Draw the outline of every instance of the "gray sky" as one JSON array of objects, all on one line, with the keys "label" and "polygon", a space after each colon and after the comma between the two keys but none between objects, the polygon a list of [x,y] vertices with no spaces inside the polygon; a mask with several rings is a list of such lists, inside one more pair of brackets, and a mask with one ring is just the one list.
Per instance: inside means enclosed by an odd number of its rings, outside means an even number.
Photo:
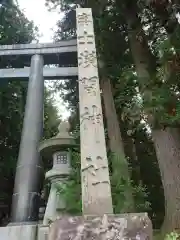
[{"label": "gray sky", "polygon": [[[62,14],[61,14],[56,11],[51,11],[50,13],[45,5],[45,0],[18,0],[19,5],[21,9],[22,9],[29,20],[33,20],[35,24],[39,29],[41,36],[39,40],[41,41],[39,42],[52,42],[53,34],[56,28],[56,23],[61,17],[62,19]],[[56,105],[58,108],[59,114],[62,115],[63,119],[66,119],[69,115],[69,113],[62,100],[59,96],[59,94],[56,94],[55,97]]]},{"label": "gray sky", "polygon": [[45,0],[18,0],[20,7],[24,12],[29,20],[33,20],[36,26],[38,26],[39,30],[40,30],[40,34],[42,34],[42,36],[40,39],[41,42],[48,42],[52,41],[53,33],[53,29],[55,30],[57,20],[61,18],[61,14],[56,11],[50,12],[48,10],[46,6],[45,5]]}]

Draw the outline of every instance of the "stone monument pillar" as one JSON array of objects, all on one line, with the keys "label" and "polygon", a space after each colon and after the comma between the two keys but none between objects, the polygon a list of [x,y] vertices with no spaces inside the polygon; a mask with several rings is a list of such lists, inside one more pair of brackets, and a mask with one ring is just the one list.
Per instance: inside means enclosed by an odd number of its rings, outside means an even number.
[{"label": "stone monument pillar", "polygon": [[77,8],[77,33],[78,55],[79,92],[80,123],[81,153],[81,165],[82,187],[82,194],[83,214],[87,215],[91,214],[102,215],[106,213],[111,214],[113,213],[112,201],[108,165],[105,140],[104,128],[102,112],[100,91],[99,82],[96,53],[94,30],[91,9],[85,9]]},{"label": "stone monument pillar", "polygon": [[39,143],[41,139],[42,135],[43,123],[43,113],[44,91],[43,66],[43,57],[40,55],[34,55],[31,60],[31,64],[29,81],[27,97],[24,120],[21,140],[16,172],[14,192],[13,196],[12,213],[12,223],[17,223],[34,222],[38,221],[39,204],[40,178],[42,171],[42,167],[40,162],[40,158],[38,150]]}]

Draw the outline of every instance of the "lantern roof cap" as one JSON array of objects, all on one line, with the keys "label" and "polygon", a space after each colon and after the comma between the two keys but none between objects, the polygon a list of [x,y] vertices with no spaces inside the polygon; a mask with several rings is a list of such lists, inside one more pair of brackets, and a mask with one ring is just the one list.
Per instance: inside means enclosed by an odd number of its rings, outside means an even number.
[{"label": "lantern roof cap", "polygon": [[69,132],[70,128],[70,125],[68,121],[64,121],[60,123],[58,127],[58,132],[56,136],[54,137],[59,138],[72,138],[72,135],[71,137]]},{"label": "lantern roof cap", "polygon": [[39,148],[39,152],[45,157],[52,157],[52,155],[56,152],[65,150],[72,147],[77,146],[73,137],[70,133],[69,131],[70,129],[70,124],[66,121],[64,121],[59,124],[58,131],[57,135],[49,139],[40,142]]}]

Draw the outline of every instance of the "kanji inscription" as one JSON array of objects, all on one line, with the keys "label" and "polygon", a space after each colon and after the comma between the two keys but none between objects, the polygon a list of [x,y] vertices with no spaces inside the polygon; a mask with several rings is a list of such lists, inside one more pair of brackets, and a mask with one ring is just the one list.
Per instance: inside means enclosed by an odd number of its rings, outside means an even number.
[{"label": "kanji inscription", "polygon": [[78,60],[78,65],[83,67],[86,68],[90,66],[92,66],[96,68],[97,66],[96,52],[94,51],[83,50],[85,51],[81,52],[80,53],[78,58],[79,62]]},{"label": "kanji inscription", "polygon": [[[107,166],[105,165],[101,165],[103,164],[103,158],[99,156],[97,156],[96,159],[96,161],[93,161],[91,157],[86,157],[87,165],[84,167],[82,167],[82,172],[85,172],[86,171],[94,177],[96,178],[94,180],[93,178],[92,185],[96,185],[102,183],[110,184],[108,177],[106,180],[106,175],[104,175],[104,179],[102,179],[99,173],[102,171],[107,169]],[[99,160],[102,161],[102,163],[100,162],[99,161]]]},{"label": "kanji inscription", "polygon": [[77,21],[78,25],[88,26],[86,25],[91,24],[92,24],[92,19],[91,14],[83,12],[82,13],[78,13],[77,16]]},{"label": "kanji inscription", "polygon": [[87,120],[91,122],[93,124],[102,124],[102,115],[100,111],[96,105],[92,105],[92,107],[84,107],[84,112],[81,116],[81,124]]},{"label": "kanji inscription", "polygon": [[85,90],[86,90],[88,94],[91,94],[95,96],[96,94],[96,88],[98,77],[96,76],[92,76],[94,77],[86,78],[88,77],[84,77],[80,79],[79,80],[79,81],[83,86]]},{"label": "kanji inscription", "polygon": [[101,103],[100,89],[99,82],[97,58],[96,54],[95,41],[93,22],[91,9],[85,8],[77,8],[76,12],[77,20],[77,39],[78,53],[79,97],[80,121],[81,154],[81,165],[82,187],[82,198],[83,214],[98,214],[113,213],[111,191],[107,157],[105,139],[103,119]]},{"label": "kanji inscription", "polygon": [[93,34],[89,34],[86,30],[84,30],[83,35],[78,36],[78,39],[77,37],[79,44],[90,44],[94,43],[94,38]]}]

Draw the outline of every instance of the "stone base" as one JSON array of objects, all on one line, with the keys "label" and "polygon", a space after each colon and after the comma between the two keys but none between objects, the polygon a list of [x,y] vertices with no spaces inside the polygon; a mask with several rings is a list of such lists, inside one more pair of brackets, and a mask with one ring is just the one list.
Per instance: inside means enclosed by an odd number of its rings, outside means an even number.
[{"label": "stone base", "polygon": [[134,214],[107,215],[105,215],[102,217],[89,216],[83,217],[66,217],[64,216],[60,219],[55,221],[51,226],[49,235],[48,240],[107,240],[123,240],[127,239],[136,240],[151,240],[153,239],[152,235],[153,231],[152,230],[152,226],[151,222],[146,213],[142,213],[138,214],[134,213]]},{"label": "stone base", "polygon": [[49,230],[49,226],[39,225],[38,228],[38,235],[37,240],[48,240]]},{"label": "stone base", "polygon": [[0,230],[0,240],[36,240],[37,232],[37,225],[21,225],[17,226],[11,226],[1,227]]},{"label": "stone base", "polygon": [[102,217],[89,216],[83,217],[78,217],[62,216],[61,219],[55,221],[52,225],[49,231],[49,226],[39,225],[37,228],[37,225],[31,225],[9,226],[0,228],[0,240],[123,240],[127,239],[136,240],[153,240],[152,233],[152,226],[151,222],[146,213],[142,213],[138,214],[134,213],[134,214],[107,215],[105,215]]}]

